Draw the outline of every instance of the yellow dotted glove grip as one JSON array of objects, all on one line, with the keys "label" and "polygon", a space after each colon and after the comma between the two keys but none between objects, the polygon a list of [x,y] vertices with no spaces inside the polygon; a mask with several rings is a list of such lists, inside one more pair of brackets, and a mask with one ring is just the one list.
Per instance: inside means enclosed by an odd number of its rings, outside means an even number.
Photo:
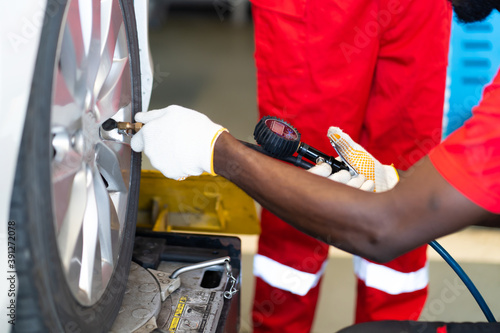
[{"label": "yellow dotted glove grip", "polygon": [[393,166],[383,165],[370,154],[362,147],[351,139],[349,135],[344,133],[338,127],[331,127],[327,133],[332,145],[343,160],[357,173],[365,176],[367,180],[372,180],[375,184],[375,192],[381,192],[386,191],[395,186],[399,179],[397,172]]},{"label": "yellow dotted glove grip", "polygon": [[330,139],[334,145],[335,148],[341,157],[344,158],[347,163],[357,172],[364,175],[367,179],[375,181],[375,163],[373,157],[365,151],[356,149],[349,144],[345,139],[338,134],[334,134],[330,135]]}]

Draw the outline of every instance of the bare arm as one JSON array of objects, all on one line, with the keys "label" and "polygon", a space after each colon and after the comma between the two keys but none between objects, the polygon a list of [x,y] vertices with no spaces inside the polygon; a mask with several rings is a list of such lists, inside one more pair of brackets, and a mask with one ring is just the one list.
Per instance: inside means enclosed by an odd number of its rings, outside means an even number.
[{"label": "bare arm", "polygon": [[487,221],[500,224],[499,216],[488,212],[470,201],[446,182],[433,166],[428,158],[424,158],[418,166],[404,176],[395,188],[387,192],[377,194],[360,191],[309,173],[258,153],[244,146],[227,133],[223,133],[216,142],[214,154],[214,168],[216,173],[232,181],[255,199],[263,206],[296,228],[314,237],[346,251],[380,262],[388,261],[412,249],[439,237],[459,230],[467,226]]}]

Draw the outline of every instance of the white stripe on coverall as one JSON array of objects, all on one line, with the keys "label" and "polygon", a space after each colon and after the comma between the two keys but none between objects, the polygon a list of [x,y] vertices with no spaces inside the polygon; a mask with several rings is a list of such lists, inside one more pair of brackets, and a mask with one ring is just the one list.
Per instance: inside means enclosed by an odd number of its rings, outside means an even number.
[{"label": "white stripe on coverall", "polygon": [[377,289],[386,293],[393,295],[421,290],[427,286],[429,281],[428,272],[428,263],[422,268],[414,272],[404,273],[395,270],[375,263],[370,262],[358,256],[354,256],[353,260],[354,266],[354,271],[357,277],[364,282],[366,286]]},{"label": "white stripe on coverall", "polygon": [[254,262],[253,273],[255,277],[259,277],[271,286],[302,296],[306,295],[310,289],[314,288],[325,271],[327,261],[324,262],[320,270],[315,274],[300,271],[280,263],[257,253],[254,257]]}]

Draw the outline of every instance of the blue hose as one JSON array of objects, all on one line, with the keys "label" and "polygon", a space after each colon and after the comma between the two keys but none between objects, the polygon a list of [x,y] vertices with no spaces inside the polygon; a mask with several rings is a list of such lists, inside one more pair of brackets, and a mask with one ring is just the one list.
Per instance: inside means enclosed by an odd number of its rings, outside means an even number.
[{"label": "blue hose", "polygon": [[482,296],[466,273],[461,267],[441,245],[436,241],[434,240],[428,243],[449,265],[456,273],[467,287],[481,309],[488,321],[488,322],[492,323],[497,322]]}]

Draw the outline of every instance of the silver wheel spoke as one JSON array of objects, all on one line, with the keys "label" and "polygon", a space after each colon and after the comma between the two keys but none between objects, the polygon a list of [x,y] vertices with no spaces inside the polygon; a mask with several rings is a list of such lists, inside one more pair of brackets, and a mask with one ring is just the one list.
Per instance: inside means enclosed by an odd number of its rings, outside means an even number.
[{"label": "silver wheel spoke", "polygon": [[131,87],[128,58],[119,59],[114,62],[112,67],[105,82],[104,82],[96,103],[97,109],[101,116],[101,123],[111,117],[119,111],[119,109],[130,103],[131,96],[130,95]]},{"label": "silver wheel spoke", "polygon": [[88,167],[86,171],[87,177],[87,203],[83,221],[83,246],[80,277],[79,284],[80,289],[85,292],[90,301],[92,298],[92,292],[93,274],[95,263],[95,256],[96,252],[98,228],[99,220],[99,216],[97,206],[95,188],[95,177],[91,170]]},{"label": "silver wheel spoke", "polygon": [[68,273],[83,223],[86,208],[87,194],[87,173],[84,165],[81,170],[76,174],[71,185],[67,210],[57,235],[57,239],[61,258],[63,265]]},{"label": "silver wheel spoke", "polygon": [[[85,189],[82,185],[85,180],[81,178],[83,177],[81,170],[83,170],[85,166],[80,162],[79,168],[66,173],[64,176],[53,180],[55,217],[55,222],[56,234],[58,235],[62,232],[61,227],[66,223],[72,224],[65,220],[70,218],[68,214],[76,216],[76,212],[80,212],[80,209],[75,208],[71,209],[71,205],[77,205],[84,197],[82,193]],[[72,194],[75,190],[75,202],[71,204]],[[80,217],[83,217],[83,209],[81,209]]]},{"label": "silver wheel spoke", "polygon": [[[88,34],[89,28],[91,37],[87,57],[87,75],[86,80],[87,90],[95,99],[96,93],[94,90],[96,80],[98,80],[97,76],[100,64],[101,34],[101,8],[99,0],[92,0],[92,2],[88,1],[80,1],[80,7],[86,8],[85,11],[85,16],[88,16],[88,11],[92,12],[90,20],[91,25],[87,25],[85,28]],[[87,101],[88,107],[93,107],[94,102],[93,98],[91,103]],[[91,6],[91,8],[87,7]]]},{"label": "silver wheel spoke", "polygon": [[101,143],[96,146],[96,162],[100,172],[108,184],[107,191],[112,192],[124,192],[128,190],[128,186],[124,181],[122,177],[122,169],[116,152],[111,149],[106,145]]},{"label": "silver wheel spoke", "polygon": [[81,110],[84,106],[84,98],[86,94],[84,76],[81,74],[85,72],[86,60],[86,50],[82,28],[80,13],[78,2],[74,1],[69,4],[68,13],[68,17],[72,17],[64,29],[63,38],[61,44],[61,53],[66,55],[60,58],[56,68],[55,82],[54,103],[57,108],[53,108],[53,113],[57,112],[52,118],[53,125],[60,125],[68,127],[74,122],[81,117]]},{"label": "silver wheel spoke", "polygon": [[101,39],[100,62],[97,77],[95,81],[94,92],[95,96],[99,95],[111,69],[115,58],[115,50],[117,46],[117,42],[120,35],[124,36],[124,25],[121,19],[121,10],[118,2],[107,0],[102,2],[101,21]]},{"label": "silver wheel spoke", "polygon": [[75,100],[74,96],[77,83],[75,82],[68,82],[68,80],[72,80],[76,78],[70,74],[64,74],[65,67],[61,67],[56,70],[56,76],[54,84],[56,90],[54,94],[54,101],[52,122],[52,126],[62,126],[68,129],[78,128],[80,126],[78,123],[81,119],[82,114],[81,110],[83,106],[83,101],[79,101]]},{"label": "silver wheel spoke", "polygon": [[79,3],[73,0],[69,5],[67,16],[72,18],[67,24],[64,30],[64,34],[62,43],[61,50],[66,56],[60,59],[60,67],[65,69],[63,73],[68,84],[71,84],[69,88],[72,94],[76,96],[74,88],[80,76],[82,67],[85,60],[87,51],[85,46],[80,13]]},{"label": "silver wheel spoke", "polygon": [[99,225],[98,226],[100,249],[101,247],[101,259],[112,265],[113,265],[111,230],[111,219],[115,217],[116,213],[112,211],[111,202],[109,195],[98,170],[94,170],[94,178],[95,200],[97,204],[97,209]]}]

